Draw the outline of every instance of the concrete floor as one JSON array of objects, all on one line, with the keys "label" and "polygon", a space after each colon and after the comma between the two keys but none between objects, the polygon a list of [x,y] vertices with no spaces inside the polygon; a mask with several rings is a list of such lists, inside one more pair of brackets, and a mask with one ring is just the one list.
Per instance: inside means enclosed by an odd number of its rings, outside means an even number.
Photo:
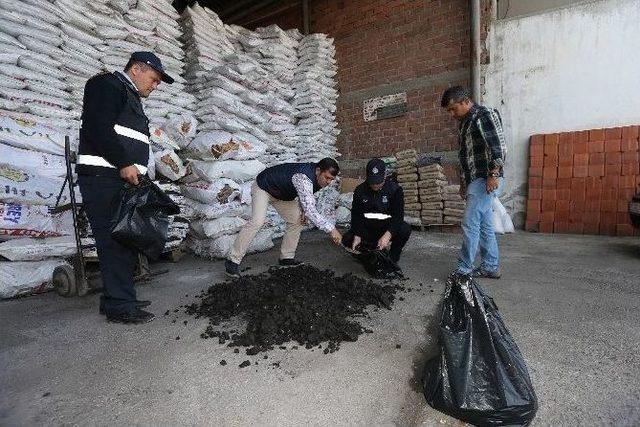
[{"label": "concrete floor", "polygon": [[[155,301],[151,307],[158,317],[154,322],[139,326],[110,325],[97,312],[97,294],[86,298],[63,299],[53,293],[0,303],[0,426],[35,425],[399,425],[462,425],[427,406],[415,383],[425,359],[434,352],[436,311],[446,276],[453,267],[460,235],[414,233],[402,262],[411,284],[424,283],[420,291],[404,292],[391,310],[375,311],[366,324],[374,330],[354,343],[345,343],[338,352],[326,356],[320,351],[286,349],[269,352],[268,359],[236,353],[216,342],[199,338],[207,322],[190,318],[182,312],[164,316],[164,312],[193,301],[197,292],[222,278],[222,263],[188,258],[176,264],[167,264],[171,272],[138,289],[141,298]],[[541,406],[533,425],[640,425],[640,240],[632,238],[518,234],[501,237],[503,280],[485,281],[527,361]],[[363,270],[318,233],[305,234],[298,254],[301,259],[342,272]],[[246,258],[252,272],[263,270],[278,257],[276,250]],[[236,366],[246,359],[259,364],[242,370]],[[280,361],[280,369],[270,365]],[[229,363],[221,367],[221,358]]]}]

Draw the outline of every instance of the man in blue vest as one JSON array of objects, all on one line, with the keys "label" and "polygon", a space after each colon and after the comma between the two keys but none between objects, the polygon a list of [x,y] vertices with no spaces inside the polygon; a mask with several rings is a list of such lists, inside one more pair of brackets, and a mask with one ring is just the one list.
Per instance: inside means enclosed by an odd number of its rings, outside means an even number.
[{"label": "man in blue vest", "polygon": [[314,193],[327,186],[333,181],[339,172],[339,165],[334,159],[325,158],[317,163],[289,163],[273,166],[262,171],[257,177],[251,188],[252,202],[252,217],[239,233],[235,241],[228,259],[225,264],[226,274],[231,277],[239,277],[239,265],[246,253],[248,247],[265,220],[269,203],[270,202],[287,223],[286,231],[281,244],[281,253],[279,262],[280,266],[294,266],[301,263],[294,258],[301,232],[304,226],[304,219],[308,220],[321,230],[329,234],[334,244],[340,244],[342,236],[336,229],[334,221],[322,215],[317,211]]},{"label": "man in blue vest", "polygon": [[153,319],[155,315],[139,308],[149,305],[150,301],[138,301],[134,287],[133,276],[138,257],[134,249],[120,244],[111,238],[111,223],[114,213],[113,203],[126,182],[138,186],[140,175],[146,175],[149,158],[149,121],[143,110],[141,99],[149,96],[161,82],[172,83],[173,79],[165,73],[159,58],[151,52],[134,52],[124,70],[98,75],[88,80],[85,86],[77,165],[76,170],[84,207],[95,239],[100,262],[103,287],[100,310],[109,321],[123,323],[144,323]]}]

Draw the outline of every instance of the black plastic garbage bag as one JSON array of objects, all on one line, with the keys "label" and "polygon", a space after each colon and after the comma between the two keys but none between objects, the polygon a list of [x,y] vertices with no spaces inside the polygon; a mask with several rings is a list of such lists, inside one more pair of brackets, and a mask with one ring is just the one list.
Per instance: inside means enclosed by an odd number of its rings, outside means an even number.
[{"label": "black plastic garbage bag", "polygon": [[391,279],[404,277],[401,269],[390,257],[387,251],[369,247],[363,244],[360,244],[357,249],[360,253],[355,256],[363,265],[365,269],[372,277],[380,279]]},{"label": "black plastic garbage bag", "polygon": [[151,259],[156,259],[161,255],[168,237],[169,215],[178,214],[180,210],[178,205],[171,200],[161,189],[146,177],[141,177],[139,185],[135,186],[126,183],[117,199],[113,202],[117,204],[112,222],[111,231],[112,238],[122,244],[136,249]]},{"label": "black plastic garbage bag", "polygon": [[537,410],[537,399],[523,357],[502,320],[493,299],[486,294],[482,286],[467,276],[453,276],[448,281],[443,303],[439,334],[440,353],[426,363],[423,381],[424,394],[429,405],[436,409],[466,422],[481,426],[488,425],[528,425],[534,417]]}]

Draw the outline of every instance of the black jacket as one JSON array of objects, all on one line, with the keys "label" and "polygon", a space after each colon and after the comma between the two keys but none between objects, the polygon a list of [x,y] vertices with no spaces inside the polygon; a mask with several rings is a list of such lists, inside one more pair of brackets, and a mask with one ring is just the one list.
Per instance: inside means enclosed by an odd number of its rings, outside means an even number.
[{"label": "black jacket", "polygon": [[[380,191],[373,191],[368,184],[364,182],[357,186],[354,192],[351,217],[351,231],[356,235],[362,237],[367,235],[369,231],[389,231],[392,236],[396,234],[404,221],[404,195],[403,190],[398,184],[388,179]],[[364,213],[380,213],[390,215],[391,218],[383,220],[365,218]]]},{"label": "black jacket", "polygon": [[76,170],[78,174],[98,176],[112,176],[119,177],[119,169],[135,164],[142,174],[146,174],[149,157],[149,121],[144,112],[139,94],[133,85],[122,75],[116,72],[109,74],[100,74],[89,79],[85,85],[78,157]]}]

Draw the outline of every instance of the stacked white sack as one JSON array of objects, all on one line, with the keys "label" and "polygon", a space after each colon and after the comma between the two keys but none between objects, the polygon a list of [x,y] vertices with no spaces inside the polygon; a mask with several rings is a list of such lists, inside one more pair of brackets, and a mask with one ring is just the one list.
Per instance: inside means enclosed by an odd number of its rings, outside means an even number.
[{"label": "stacked white sack", "polygon": [[[64,136],[54,129],[19,118],[15,119],[0,112],[0,243],[0,258],[9,261],[0,261],[0,299],[51,289],[50,281],[54,268],[65,263],[64,257],[75,252],[75,239],[73,235],[73,223],[71,211],[55,214],[53,208],[59,200],[60,205],[68,204],[70,200],[68,189],[64,182],[66,167],[63,155]],[[76,199],[81,200],[79,193]]]},{"label": "stacked white sack", "polygon": [[29,118],[42,124],[65,128],[75,128],[80,115],[78,110],[74,108],[69,98],[68,85],[64,78],[66,73],[63,69],[66,62],[65,53],[61,47],[66,36],[59,27],[61,11],[57,6],[45,0],[27,0],[19,2],[12,0],[0,0],[0,109],[29,114]]},{"label": "stacked white sack", "polygon": [[295,92],[293,105],[298,111],[297,133],[299,142],[297,153],[299,161],[316,161],[324,157],[339,157],[336,147],[336,139],[339,133],[335,117],[337,94],[335,77],[337,70],[335,55],[335,49],[332,39],[323,34],[312,34],[306,36],[300,41],[298,51],[298,65],[292,85]]},{"label": "stacked white sack", "polygon": [[152,51],[159,57],[168,73],[177,80],[173,85],[161,84],[151,97],[143,101],[146,113],[153,123],[175,114],[187,114],[193,107],[194,99],[185,93],[185,81],[181,76],[184,67],[182,47],[178,39],[181,33],[176,19],[178,15],[167,1],[139,0],[135,8],[130,8],[127,2],[113,1],[79,2],[71,0],[56,0],[56,4],[62,13],[59,25],[65,37],[62,46],[66,60],[67,80],[71,89],[73,102],[81,109],[85,80],[98,73],[123,69],[131,54],[136,51]]}]

